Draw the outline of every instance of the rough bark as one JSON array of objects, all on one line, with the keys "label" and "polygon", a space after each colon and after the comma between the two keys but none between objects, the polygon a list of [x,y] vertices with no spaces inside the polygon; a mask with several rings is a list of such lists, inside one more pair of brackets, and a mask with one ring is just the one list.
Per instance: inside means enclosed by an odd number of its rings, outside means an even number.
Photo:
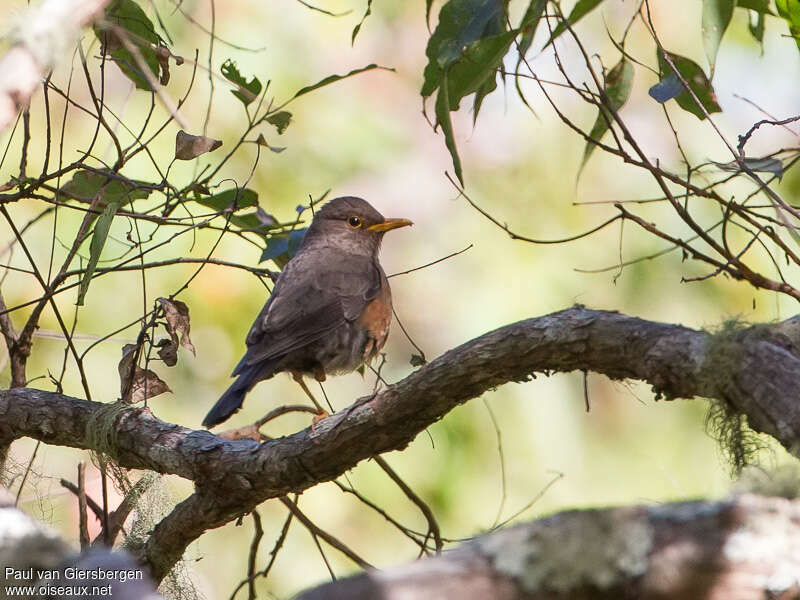
[{"label": "rough bark", "polygon": [[684,502],[672,504],[567,512],[481,536],[443,555],[385,571],[369,571],[350,578],[327,584],[301,594],[296,600],[426,600],[457,598],[461,600],[600,600],[604,599],[671,600],[727,600],[800,599],[800,501],[747,495],[721,502]]},{"label": "rough bark", "polygon": [[438,357],[400,381],[299,433],[260,444],[250,440],[226,441],[209,432],[193,430],[158,420],[147,410],[91,402],[54,393],[25,388],[0,391],[0,444],[25,436],[53,444],[103,451],[124,467],[176,474],[196,482],[196,492],[182,502],[156,527],[146,546],[146,558],[156,579],[163,577],[181,556],[186,546],[208,529],[218,527],[252,510],[259,503],[333,479],[368,457],[405,447],[415,436],[457,406],[504,383],[525,381],[538,372],[590,370],[618,379],[638,379],[650,383],[658,396],[672,398],[702,396],[722,399],[747,416],[752,428],[771,435],[796,456],[800,455],[800,408],[795,391],[800,388],[800,321],[795,319],[769,326],[728,329],[714,335],[680,326],[651,322],[611,312],[575,308],[511,324],[474,339]]}]

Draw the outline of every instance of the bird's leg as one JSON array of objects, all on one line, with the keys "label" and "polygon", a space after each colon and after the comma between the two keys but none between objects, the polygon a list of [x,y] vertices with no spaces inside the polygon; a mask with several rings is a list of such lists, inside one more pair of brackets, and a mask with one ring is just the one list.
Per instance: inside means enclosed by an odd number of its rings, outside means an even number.
[{"label": "bird's leg", "polygon": [[291,372],[293,378],[303,390],[312,402],[316,408],[319,416],[320,414],[322,419],[330,414],[318,403],[316,399],[312,393],[308,388],[303,380],[303,377],[301,373],[296,371]]}]

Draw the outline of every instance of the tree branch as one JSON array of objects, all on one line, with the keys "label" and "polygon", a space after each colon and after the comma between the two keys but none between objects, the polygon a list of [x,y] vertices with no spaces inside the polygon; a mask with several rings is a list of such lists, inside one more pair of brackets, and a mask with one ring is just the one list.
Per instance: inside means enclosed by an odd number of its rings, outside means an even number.
[{"label": "tree branch", "polygon": [[670,399],[700,396],[720,399],[747,416],[751,428],[771,435],[796,456],[800,456],[800,407],[795,398],[800,385],[800,317],[772,325],[725,329],[717,334],[577,306],[551,315],[525,320],[497,329],[453,349],[379,393],[357,400],[352,406],[290,436],[260,444],[251,440],[226,441],[209,432],[193,430],[158,420],[146,409],[133,409],[115,404],[102,404],[28,388],[0,391],[0,443],[27,436],[52,444],[102,451],[124,467],[176,474],[194,481],[198,490],[155,527],[145,551],[155,579],[160,580],[180,557],[187,545],[206,531],[247,513],[262,502],[333,479],[371,456],[406,447],[420,432],[459,405],[505,383],[526,381],[537,372],[591,370],[616,379],[637,379],[650,383],[658,397]]},{"label": "tree branch", "polygon": [[453,598],[464,600],[553,600],[582,600],[588,598],[635,598],[653,600],[668,598],[736,598],[740,600],[759,600],[765,598],[796,598],[800,590],[800,551],[800,501],[747,495],[720,502],[682,502],[663,505],[571,511],[478,537],[445,554],[384,571],[371,571],[321,586],[301,594],[296,600],[383,600]]}]

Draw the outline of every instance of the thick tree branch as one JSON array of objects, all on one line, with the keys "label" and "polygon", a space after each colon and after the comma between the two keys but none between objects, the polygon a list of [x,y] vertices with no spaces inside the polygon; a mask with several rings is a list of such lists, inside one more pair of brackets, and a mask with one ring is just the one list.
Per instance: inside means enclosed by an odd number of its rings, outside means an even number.
[{"label": "thick tree branch", "polygon": [[198,490],[157,525],[146,547],[147,559],[159,580],[180,557],[186,546],[203,533],[252,510],[259,503],[333,479],[368,457],[405,447],[415,436],[455,407],[504,383],[526,381],[536,372],[591,370],[616,379],[638,379],[650,383],[658,396],[672,398],[702,396],[726,400],[736,411],[746,414],[752,428],[773,436],[792,453],[800,456],[800,408],[795,391],[800,388],[800,320],[794,319],[773,325],[726,330],[715,335],[679,326],[647,321],[615,313],[578,307],[508,325],[454,348],[390,387],[294,435],[260,444],[250,440],[227,441],[205,431],[196,431],[158,420],[148,410],[96,403],[33,389],[13,389],[0,392],[0,443],[27,436],[52,444],[104,451],[122,466],[176,474],[196,482]]},{"label": "thick tree branch", "polygon": [[635,598],[644,600],[716,598],[747,600],[770,598],[800,598],[800,501],[747,495],[721,502],[694,502],[566,512],[476,538],[443,555],[384,571],[369,571],[350,578],[330,583],[301,594],[296,600],[383,600],[457,598],[464,600],[583,600],[591,598]]}]

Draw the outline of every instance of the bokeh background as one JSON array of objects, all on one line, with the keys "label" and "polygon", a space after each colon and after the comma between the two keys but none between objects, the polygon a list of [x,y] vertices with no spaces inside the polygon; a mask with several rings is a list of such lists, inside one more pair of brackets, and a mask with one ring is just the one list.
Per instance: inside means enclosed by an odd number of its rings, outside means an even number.
[{"label": "bokeh background", "polygon": [[[354,45],[349,39],[366,6],[363,1],[320,1],[320,7],[345,15],[330,17],[291,0],[276,2],[229,0],[215,3],[216,41],[209,59],[209,36],[167,2],[155,3],[174,41],[172,51],[189,59],[198,49],[200,66],[193,92],[181,111],[192,130],[224,141],[222,152],[234,145],[245,125],[243,109],[217,74],[224,59],[234,58],[242,72],[270,82],[269,96],[282,103],[303,85],[374,62],[396,71],[374,70],[329,86],[291,103],[292,123],[282,136],[269,126],[259,129],[282,153],[262,153],[249,185],[258,191],[260,205],[280,219],[293,220],[296,206],[324,193],[364,196],[386,215],[411,218],[416,226],[387,235],[381,260],[388,274],[404,271],[473,245],[468,251],[431,267],[392,279],[395,308],[410,335],[429,358],[498,326],[580,303],[655,320],[713,329],[731,317],[756,322],[786,318],[796,311],[791,301],[721,277],[685,284],[681,279],[709,272],[675,252],[618,269],[616,264],[660,251],[667,246],[628,225],[622,233],[617,225],[570,244],[534,245],[513,240],[468,205],[443,175],[453,169],[442,138],[425,119],[419,94],[428,33],[422,2],[377,0]],[[589,414],[584,409],[583,374],[572,372],[504,386],[453,411],[402,451],[386,459],[434,510],[448,539],[473,536],[531,506],[515,519],[532,519],[567,508],[721,497],[732,487],[727,466],[704,428],[705,400],[656,402],[647,386],[588,375]],[[542,239],[567,237],[590,228],[615,214],[610,202],[658,195],[648,176],[597,150],[577,181],[584,142],[565,128],[532,82],[521,83],[536,114],[521,104],[510,81],[487,99],[475,127],[467,106],[454,119],[468,194],[481,206],[518,233]],[[242,353],[244,336],[267,295],[264,285],[247,271],[208,265],[179,297],[190,306],[196,358],[181,350],[177,367],[152,366],[174,391],[148,402],[157,417],[195,428],[228,383],[228,374]],[[769,19],[763,51],[749,36],[745,11],[737,11],[720,50],[714,84],[723,113],[714,118],[730,141],[764,116],[747,99],[780,118],[795,113],[800,98],[797,49],[778,19]],[[77,343],[80,348],[138,318],[157,296],[172,294],[198,267],[179,266],[138,273],[113,274],[96,279],[79,314]],[[377,515],[330,483],[303,493],[299,504],[308,515],[378,567],[413,560],[418,550]],[[188,550],[186,569],[201,595],[225,598],[244,576],[252,530],[248,519],[207,533]],[[40,446],[21,498],[24,509],[57,527],[68,539],[77,540],[75,501],[58,483],[60,476],[74,480],[80,452]],[[329,577],[310,534],[295,522],[270,578],[257,584],[264,597],[284,597]],[[656,76],[637,67],[633,93],[622,113],[649,155],[676,170],[682,166],[660,108],[646,93]],[[665,46],[706,66],[700,35],[700,0],[652,2],[654,23]],[[348,474],[356,489],[413,529],[425,528],[420,513],[373,463],[365,462]],[[618,35],[635,9],[633,3],[610,0],[577,27],[586,45],[609,67],[619,59],[604,28]],[[113,401],[119,394],[118,364],[121,346],[136,337],[136,325],[92,349],[86,361],[94,400]],[[28,370],[34,386],[52,390],[47,375],[61,370],[65,345],[51,311],[46,311]],[[731,160],[712,128],[673,106],[670,113],[692,160]],[[302,402],[302,392],[285,376],[259,385],[231,424],[246,424],[281,403]],[[136,123],[150,107],[150,97],[109,67],[106,100],[121,117]],[[410,372],[414,348],[394,323],[382,376],[394,382]],[[372,389],[373,375],[331,378],[324,387],[338,410]],[[205,256],[217,237],[212,231],[179,238],[150,257]],[[32,276],[8,271],[1,286],[8,306],[24,303],[41,292]],[[258,561],[263,564],[286,515],[283,506],[274,500],[260,507],[265,533]],[[75,110],[67,121],[63,160],[74,160],[93,132]],[[213,253],[218,258],[256,266],[260,250],[229,235]],[[798,143],[790,131],[774,127],[753,137],[751,153],[765,153]],[[253,168],[257,149],[246,145],[218,177],[244,184]],[[590,129],[596,113],[567,90],[553,89],[556,100],[578,123]],[[28,239],[36,259],[47,265],[54,231],[52,218],[31,228]],[[656,65],[652,42],[641,24],[634,26],[627,50],[647,64]],[[60,211],[54,253],[62,257],[78,226],[80,215]],[[538,53],[545,40],[541,30],[529,57],[540,77],[557,80],[552,51]],[[130,224],[118,218],[103,256],[110,261],[123,253]],[[32,107],[33,164],[41,165],[43,123],[40,94]],[[176,126],[171,126],[150,148],[162,168],[171,162]],[[205,29],[211,26],[211,3],[191,0],[179,6]],[[190,483],[167,476],[162,489],[164,506],[191,493]],[[566,35],[557,45],[567,66],[580,82],[587,78]],[[308,426],[307,416],[287,416],[266,428],[275,437]],[[669,211],[657,204],[635,207],[647,218],[682,231]],[[215,156],[172,166],[171,180],[183,183]],[[178,98],[187,87],[191,66],[173,67],[168,92]],[[1,181],[16,173],[20,145],[17,133],[2,164]],[[128,177],[155,180],[154,167],[141,157],[125,168]],[[35,215],[43,206],[32,199],[11,208],[21,224]],[[13,458],[24,470],[35,445],[25,440],[13,445]],[[68,360],[64,393],[84,396],[74,366]],[[356,567],[332,548],[325,551],[338,576]],[[1,0],[0,23],[7,23],[26,3]],[[209,60],[215,75],[210,119],[206,122]],[[88,31],[83,40],[90,63],[98,63],[96,44]],[[5,264],[28,267],[18,248],[2,257]],[[73,315],[75,295],[69,291],[58,299],[66,314]],[[76,74],[72,95],[87,104],[86,86]],[[785,459],[775,447],[760,456],[767,466]],[[791,172],[780,185],[789,198],[799,187]],[[69,59],[53,75],[64,86],[70,73]],[[90,492],[99,498],[98,472],[90,471]],[[2,247],[13,239],[6,225],[0,225]],[[18,325],[28,313],[23,308],[12,316]],[[100,143],[98,151],[112,157],[110,144]],[[11,379],[4,363],[0,385]],[[526,6],[512,2],[513,16]]]}]

